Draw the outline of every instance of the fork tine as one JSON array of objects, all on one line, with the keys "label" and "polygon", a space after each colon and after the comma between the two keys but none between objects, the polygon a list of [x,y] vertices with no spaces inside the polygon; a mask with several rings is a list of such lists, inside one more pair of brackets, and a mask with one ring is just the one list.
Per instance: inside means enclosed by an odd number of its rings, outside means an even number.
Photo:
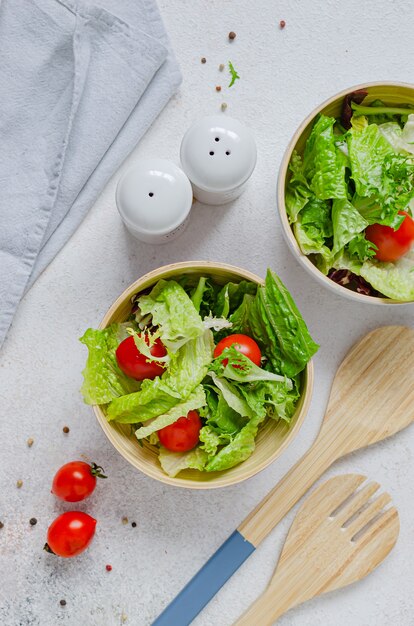
[{"label": "fork tine", "polygon": [[338,513],[338,519],[342,525],[354,515],[369,499],[380,487],[379,483],[375,482],[371,482],[366,485],[358,492],[356,492],[352,498]]},{"label": "fork tine", "polygon": [[349,525],[346,529],[352,537],[361,530],[372,520],[373,520],[376,515],[380,513],[385,506],[391,501],[391,496],[387,493],[382,493],[363,510],[357,516]]},{"label": "fork tine", "polygon": [[[398,511],[395,507],[391,507],[378,516],[372,524],[358,532],[355,540],[356,542],[363,541],[361,542],[372,541],[378,533],[385,533],[393,527],[391,526],[396,526],[399,530],[399,518]],[[398,538],[398,530],[396,535]]]}]

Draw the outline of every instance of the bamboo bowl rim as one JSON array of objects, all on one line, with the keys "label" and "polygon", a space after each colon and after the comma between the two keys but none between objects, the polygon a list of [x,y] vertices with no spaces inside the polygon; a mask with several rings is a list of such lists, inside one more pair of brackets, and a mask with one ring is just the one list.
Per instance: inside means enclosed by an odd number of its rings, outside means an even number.
[{"label": "bamboo bowl rim", "polygon": [[289,170],[288,168],[293,151],[306,128],[322,110],[342,99],[348,94],[355,90],[386,87],[408,89],[412,91],[414,97],[414,84],[401,82],[385,81],[375,81],[356,85],[342,90],[324,101],[316,107],[312,111],[303,121],[295,132],[287,147],[283,156],[279,171],[277,183],[277,199],[278,211],[282,226],[283,233],[291,251],[306,271],[336,294],[361,303],[380,305],[407,305],[414,301],[402,301],[389,298],[371,296],[357,293],[333,281],[322,273],[312,262],[307,255],[303,254],[295,237],[288,219],[285,202],[285,191],[286,181]]},{"label": "bamboo bowl rim", "polygon": [[[313,363],[311,359],[302,373],[302,391],[294,417],[294,422],[289,428],[275,451],[248,471],[243,471],[243,466],[249,459],[233,468],[219,472],[211,472],[208,479],[200,480],[179,477],[180,473],[175,477],[171,477],[164,473],[158,462],[156,467],[143,462],[139,455],[139,444],[134,455],[130,454],[122,447],[119,436],[113,424],[107,421],[105,414],[99,404],[92,407],[96,417],[107,438],[118,452],[132,465],[148,476],[166,484],[191,489],[212,489],[224,487],[236,484],[248,479],[260,472],[278,458],[295,437],[299,431],[307,414],[312,396],[314,376]],[[151,286],[161,278],[172,278],[179,271],[189,271],[200,274],[206,272],[212,274],[219,271],[223,274],[229,273],[237,276],[242,280],[249,280],[258,284],[263,284],[264,280],[249,271],[232,265],[207,261],[193,261],[170,264],[160,267],[144,275],[126,288],[110,307],[99,326],[99,330],[107,327],[120,307],[134,295]],[[145,442],[144,446],[151,449],[155,448]],[[276,429],[279,423],[270,426]],[[254,458],[255,450],[250,458]],[[238,470],[235,474],[232,470]]]}]

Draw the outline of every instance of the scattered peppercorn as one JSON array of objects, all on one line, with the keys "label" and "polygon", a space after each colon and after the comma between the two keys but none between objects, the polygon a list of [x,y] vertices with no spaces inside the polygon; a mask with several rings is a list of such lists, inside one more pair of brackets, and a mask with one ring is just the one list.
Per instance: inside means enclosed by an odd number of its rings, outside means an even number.
[{"label": "scattered peppercorn", "polygon": [[33,517],[33,518],[30,519],[29,522],[31,526],[35,526],[37,523],[37,519]]},{"label": "scattered peppercorn", "polygon": [[224,69],[225,67],[225,66],[222,62],[219,66],[219,68],[218,68],[221,73]]},{"label": "scattered peppercorn", "polygon": [[61,599],[60,601],[60,605],[62,606],[66,606],[67,603],[65,599]]},{"label": "scattered peppercorn", "polygon": [[65,434],[69,433],[70,431],[70,430],[68,426],[64,426],[63,429],[62,429]]},{"label": "scattered peppercorn", "polygon": [[286,25],[286,24],[285,20],[280,20],[279,24],[280,28],[280,29],[284,29]]},{"label": "scattered peppercorn", "polygon": [[19,479],[20,480],[17,480],[16,484],[17,488],[21,488],[23,484],[23,481]]},{"label": "scattered peppercorn", "polygon": [[33,443],[34,443],[34,439],[33,438],[29,438],[27,441],[27,445],[28,447],[32,447]]},{"label": "scattered peppercorn", "polygon": [[236,33],[234,31],[230,31],[228,35],[229,40],[234,40],[236,37]]},{"label": "scattered peppercorn", "polygon": [[226,104],[228,103],[223,102],[221,105],[221,110],[224,111],[226,110],[228,105]]},{"label": "scattered peppercorn", "polygon": [[220,92],[221,90],[221,86],[217,85],[215,89],[216,89],[217,92]]},{"label": "scattered peppercorn", "polygon": [[206,58],[204,57],[201,58],[201,63],[204,64],[206,63]]},{"label": "scattered peppercorn", "polygon": [[136,522],[132,522],[131,525],[134,529],[137,525]]},{"label": "scattered peppercorn", "polygon": [[0,528],[1,530],[4,526],[4,523],[0,521]]},{"label": "scattered peppercorn", "polygon": [[123,518],[122,516],[122,522],[124,525],[128,524],[128,518],[124,516]]},{"label": "scattered peppercorn", "polygon": [[110,572],[112,570],[112,566],[109,564],[107,564],[106,567],[106,571]]}]

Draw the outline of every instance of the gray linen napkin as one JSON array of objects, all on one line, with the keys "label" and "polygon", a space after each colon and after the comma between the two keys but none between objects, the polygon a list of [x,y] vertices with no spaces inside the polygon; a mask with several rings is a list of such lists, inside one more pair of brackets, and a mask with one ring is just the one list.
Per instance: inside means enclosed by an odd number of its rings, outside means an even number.
[{"label": "gray linen napkin", "polygon": [[149,0],[21,0],[0,0],[0,347],[4,339],[21,297],[73,233],[110,177],[137,143],[182,81],[154,0]]}]

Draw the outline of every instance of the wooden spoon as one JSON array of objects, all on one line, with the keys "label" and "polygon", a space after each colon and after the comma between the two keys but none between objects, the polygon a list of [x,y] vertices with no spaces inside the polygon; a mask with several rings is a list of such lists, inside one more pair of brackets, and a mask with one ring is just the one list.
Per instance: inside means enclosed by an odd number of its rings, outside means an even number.
[{"label": "wooden spoon", "polygon": [[382,562],[396,543],[399,532],[399,518],[396,508],[384,509],[391,499],[388,493],[383,493],[374,499],[370,498],[379,488],[379,483],[367,483],[361,490],[355,491],[365,480],[364,476],[350,474],[332,478],[317,488],[300,509],[291,527],[276,569],[266,590],[233,626],[270,626],[290,608],[318,595],[346,586],[363,578]]},{"label": "wooden spoon", "polygon": [[310,449],[256,508],[238,528],[239,532],[256,547],[333,462],[346,454],[384,439],[405,428],[414,421],[414,329],[400,326],[389,326],[377,329],[368,334],[351,349],[338,369],[334,379],[326,413],[318,437]]},{"label": "wooden spoon", "polygon": [[154,622],[152,626],[170,626],[175,623],[183,626],[190,623],[194,618],[278,523],[290,510],[331,464],[346,454],[384,439],[405,428],[414,421],[414,330],[403,326],[388,326],[374,330],[353,346],[340,366],[334,379],[326,412],[319,434],[309,450],[219,548]]}]

